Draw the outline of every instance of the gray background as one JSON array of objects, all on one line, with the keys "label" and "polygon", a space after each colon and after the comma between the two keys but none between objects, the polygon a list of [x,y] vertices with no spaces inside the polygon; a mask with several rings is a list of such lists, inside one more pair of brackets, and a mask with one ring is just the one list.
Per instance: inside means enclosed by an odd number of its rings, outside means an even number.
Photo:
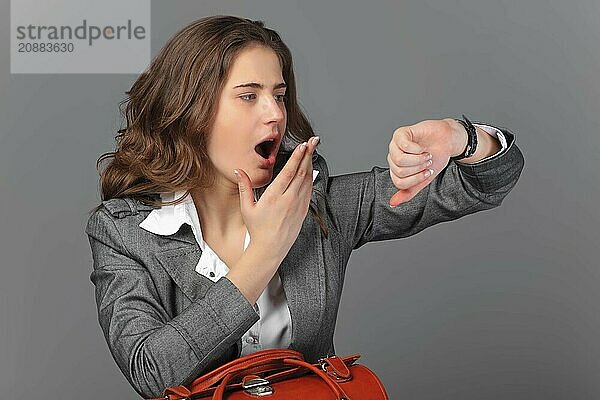
[{"label": "gray background", "polygon": [[[475,0],[394,2],[356,1],[155,1],[152,5],[152,54],[176,31],[192,20],[219,12],[260,19],[280,32],[294,54],[300,101],[323,140],[320,150],[328,160],[332,175],[369,169],[374,165],[386,166],[387,145],[395,128],[423,120],[461,115],[514,129],[527,163],[520,180],[501,207],[430,228],[408,239],[368,244],[355,253],[350,261],[336,333],[337,354],[363,353],[362,361],[381,377],[392,399],[596,399],[600,397],[600,321],[598,310],[600,273],[594,251],[598,249],[598,179],[600,79],[600,7],[597,1],[508,0],[483,3]],[[132,75],[9,75],[9,1],[0,0],[0,264],[0,397],[15,399],[137,399],[111,358],[96,319],[89,245],[83,232],[87,211],[99,200],[95,158],[114,147],[114,134],[120,123],[117,104],[136,77]]]}]

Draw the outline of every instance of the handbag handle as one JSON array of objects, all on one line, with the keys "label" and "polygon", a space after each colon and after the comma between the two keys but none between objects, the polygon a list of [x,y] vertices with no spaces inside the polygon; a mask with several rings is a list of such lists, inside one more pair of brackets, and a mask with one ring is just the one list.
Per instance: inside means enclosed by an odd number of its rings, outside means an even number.
[{"label": "handbag handle", "polygon": [[[336,400],[350,400],[349,396],[344,391],[344,390],[325,373],[313,365],[302,360],[291,358],[285,358],[281,360],[284,365],[292,365],[307,368],[313,372],[322,379],[323,379],[336,396]],[[259,361],[253,364],[230,371],[225,377],[216,389],[211,400],[223,400],[223,397],[227,383],[242,374],[247,375],[246,368],[259,366],[262,365],[267,364],[275,366],[274,360],[270,359],[270,360]]]},{"label": "handbag handle", "polygon": [[[162,397],[147,400],[158,400],[191,399],[198,395],[202,396],[212,395],[217,388],[213,385],[226,376],[229,372],[238,371],[242,368],[246,376],[275,370],[281,370],[287,368],[282,359],[289,358],[296,358],[304,362],[302,353],[289,349],[271,349],[256,352],[233,360],[200,377],[193,381],[189,388],[185,386],[172,386],[165,389]],[[309,371],[302,372],[307,369],[303,366],[295,366],[297,367],[281,371],[267,378],[272,382],[278,381],[285,377],[295,377],[298,373],[305,374]],[[341,358],[341,361],[348,366],[354,363],[360,357],[360,353]],[[338,373],[343,373],[344,365],[338,365],[333,376],[337,379]],[[237,387],[243,387],[242,383],[227,386],[224,391]],[[320,359],[320,367],[324,369],[329,377],[331,372],[324,365]],[[332,358],[325,358],[326,363],[333,367]],[[312,363],[320,373],[319,365]],[[346,375],[350,372],[346,369]],[[285,357],[286,354],[292,357]]]},{"label": "handbag handle", "polygon": [[260,351],[237,358],[194,380],[189,389],[185,386],[173,386],[165,389],[162,398],[148,400],[158,400],[171,399],[171,395],[179,396],[182,398],[187,398],[208,388],[218,382],[226,376],[232,371],[249,368],[253,366],[264,367],[276,367],[282,364],[277,362],[286,358],[304,360],[302,353],[289,349],[270,349]]},{"label": "handbag handle", "polygon": [[268,361],[276,362],[288,358],[292,358],[302,360],[304,359],[302,353],[289,349],[270,349],[257,352],[235,359],[208,373],[194,380],[190,386],[190,394],[194,394],[203,390],[211,386],[225,377],[231,371],[257,364],[260,365],[268,364]]}]

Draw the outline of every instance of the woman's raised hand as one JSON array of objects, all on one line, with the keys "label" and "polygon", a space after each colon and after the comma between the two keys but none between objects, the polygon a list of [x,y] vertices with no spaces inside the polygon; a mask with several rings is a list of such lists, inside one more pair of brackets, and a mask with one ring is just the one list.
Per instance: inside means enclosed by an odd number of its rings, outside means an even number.
[{"label": "woman's raised hand", "polygon": [[395,130],[389,145],[389,150],[387,159],[390,167],[390,176],[394,185],[398,190],[389,200],[390,206],[395,207],[412,199],[418,192],[431,183],[436,176],[446,167],[451,156],[460,154],[464,150],[467,140],[467,133],[461,124],[450,118],[440,120],[426,120],[413,125],[401,127]]},{"label": "woman's raised hand", "polygon": [[282,261],[297,238],[308,211],[312,192],[313,173],[312,162],[312,155],[319,142],[319,137],[313,137],[308,142],[298,145],[281,171],[262,194],[259,201],[255,202],[251,179],[243,170],[239,169],[238,183],[242,217],[251,238],[251,244],[263,248]]}]

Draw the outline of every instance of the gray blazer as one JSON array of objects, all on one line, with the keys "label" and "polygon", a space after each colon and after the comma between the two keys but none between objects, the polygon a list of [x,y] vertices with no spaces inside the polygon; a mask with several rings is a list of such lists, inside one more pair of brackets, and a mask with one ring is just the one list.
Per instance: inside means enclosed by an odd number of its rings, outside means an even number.
[{"label": "gray blazer", "polygon": [[[153,208],[129,198],[105,200],[90,216],[86,227],[93,258],[93,269],[90,278],[95,287],[98,318],[112,356],[131,385],[142,397],[160,397],[165,387],[190,384],[195,378],[239,356],[241,351],[241,337],[259,318],[253,307],[225,276],[215,283],[194,270],[202,254],[189,225],[183,225],[177,233],[169,236],[155,235],[137,226]],[[477,165],[462,165],[452,162],[426,187],[407,203],[392,209],[387,201],[397,190],[392,183],[388,168],[373,167],[371,171],[329,176],[326,160],[317,153],[313,153],[313,167],[320,172],[314,182],[312,199],[326,220],[330,234],[325,238],[312,213],[308,213],[297,239],[279,269],[292,320],[291,348],[302,352],[308,361],[315,362],[320,356],[335,353],[333,337],[346,266],[352,251],[366,243],[408,237],[432,225],[498,206],[516,183],[524,165],[523,155],[515,143],[515,135],[504,128],[500,128],[507,138],[508,148],[502,153]],[[286,160],[282,160],[274,173],[278,172]]]}]

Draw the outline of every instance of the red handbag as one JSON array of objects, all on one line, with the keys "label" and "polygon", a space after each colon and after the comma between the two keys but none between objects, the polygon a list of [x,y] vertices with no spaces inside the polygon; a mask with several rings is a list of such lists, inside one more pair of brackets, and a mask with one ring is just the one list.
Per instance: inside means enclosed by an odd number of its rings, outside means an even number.
[{"label": "red handbag", "polygon": [[150,400],[190,400],[194,399],[231,400],[248,400],[260,397],[271,400],[350,400],[389,400],[381,380],[366,366],[355,363],[361,354],[341,358],[334,355],[320,359],[319,363],[313,364],[306,362],[302,354],[294,350],[286,349],[272,349],[256,352],[236,359],[194,380],[189,387],[183,386],[168,387],[164,391],[164,397]]}]

